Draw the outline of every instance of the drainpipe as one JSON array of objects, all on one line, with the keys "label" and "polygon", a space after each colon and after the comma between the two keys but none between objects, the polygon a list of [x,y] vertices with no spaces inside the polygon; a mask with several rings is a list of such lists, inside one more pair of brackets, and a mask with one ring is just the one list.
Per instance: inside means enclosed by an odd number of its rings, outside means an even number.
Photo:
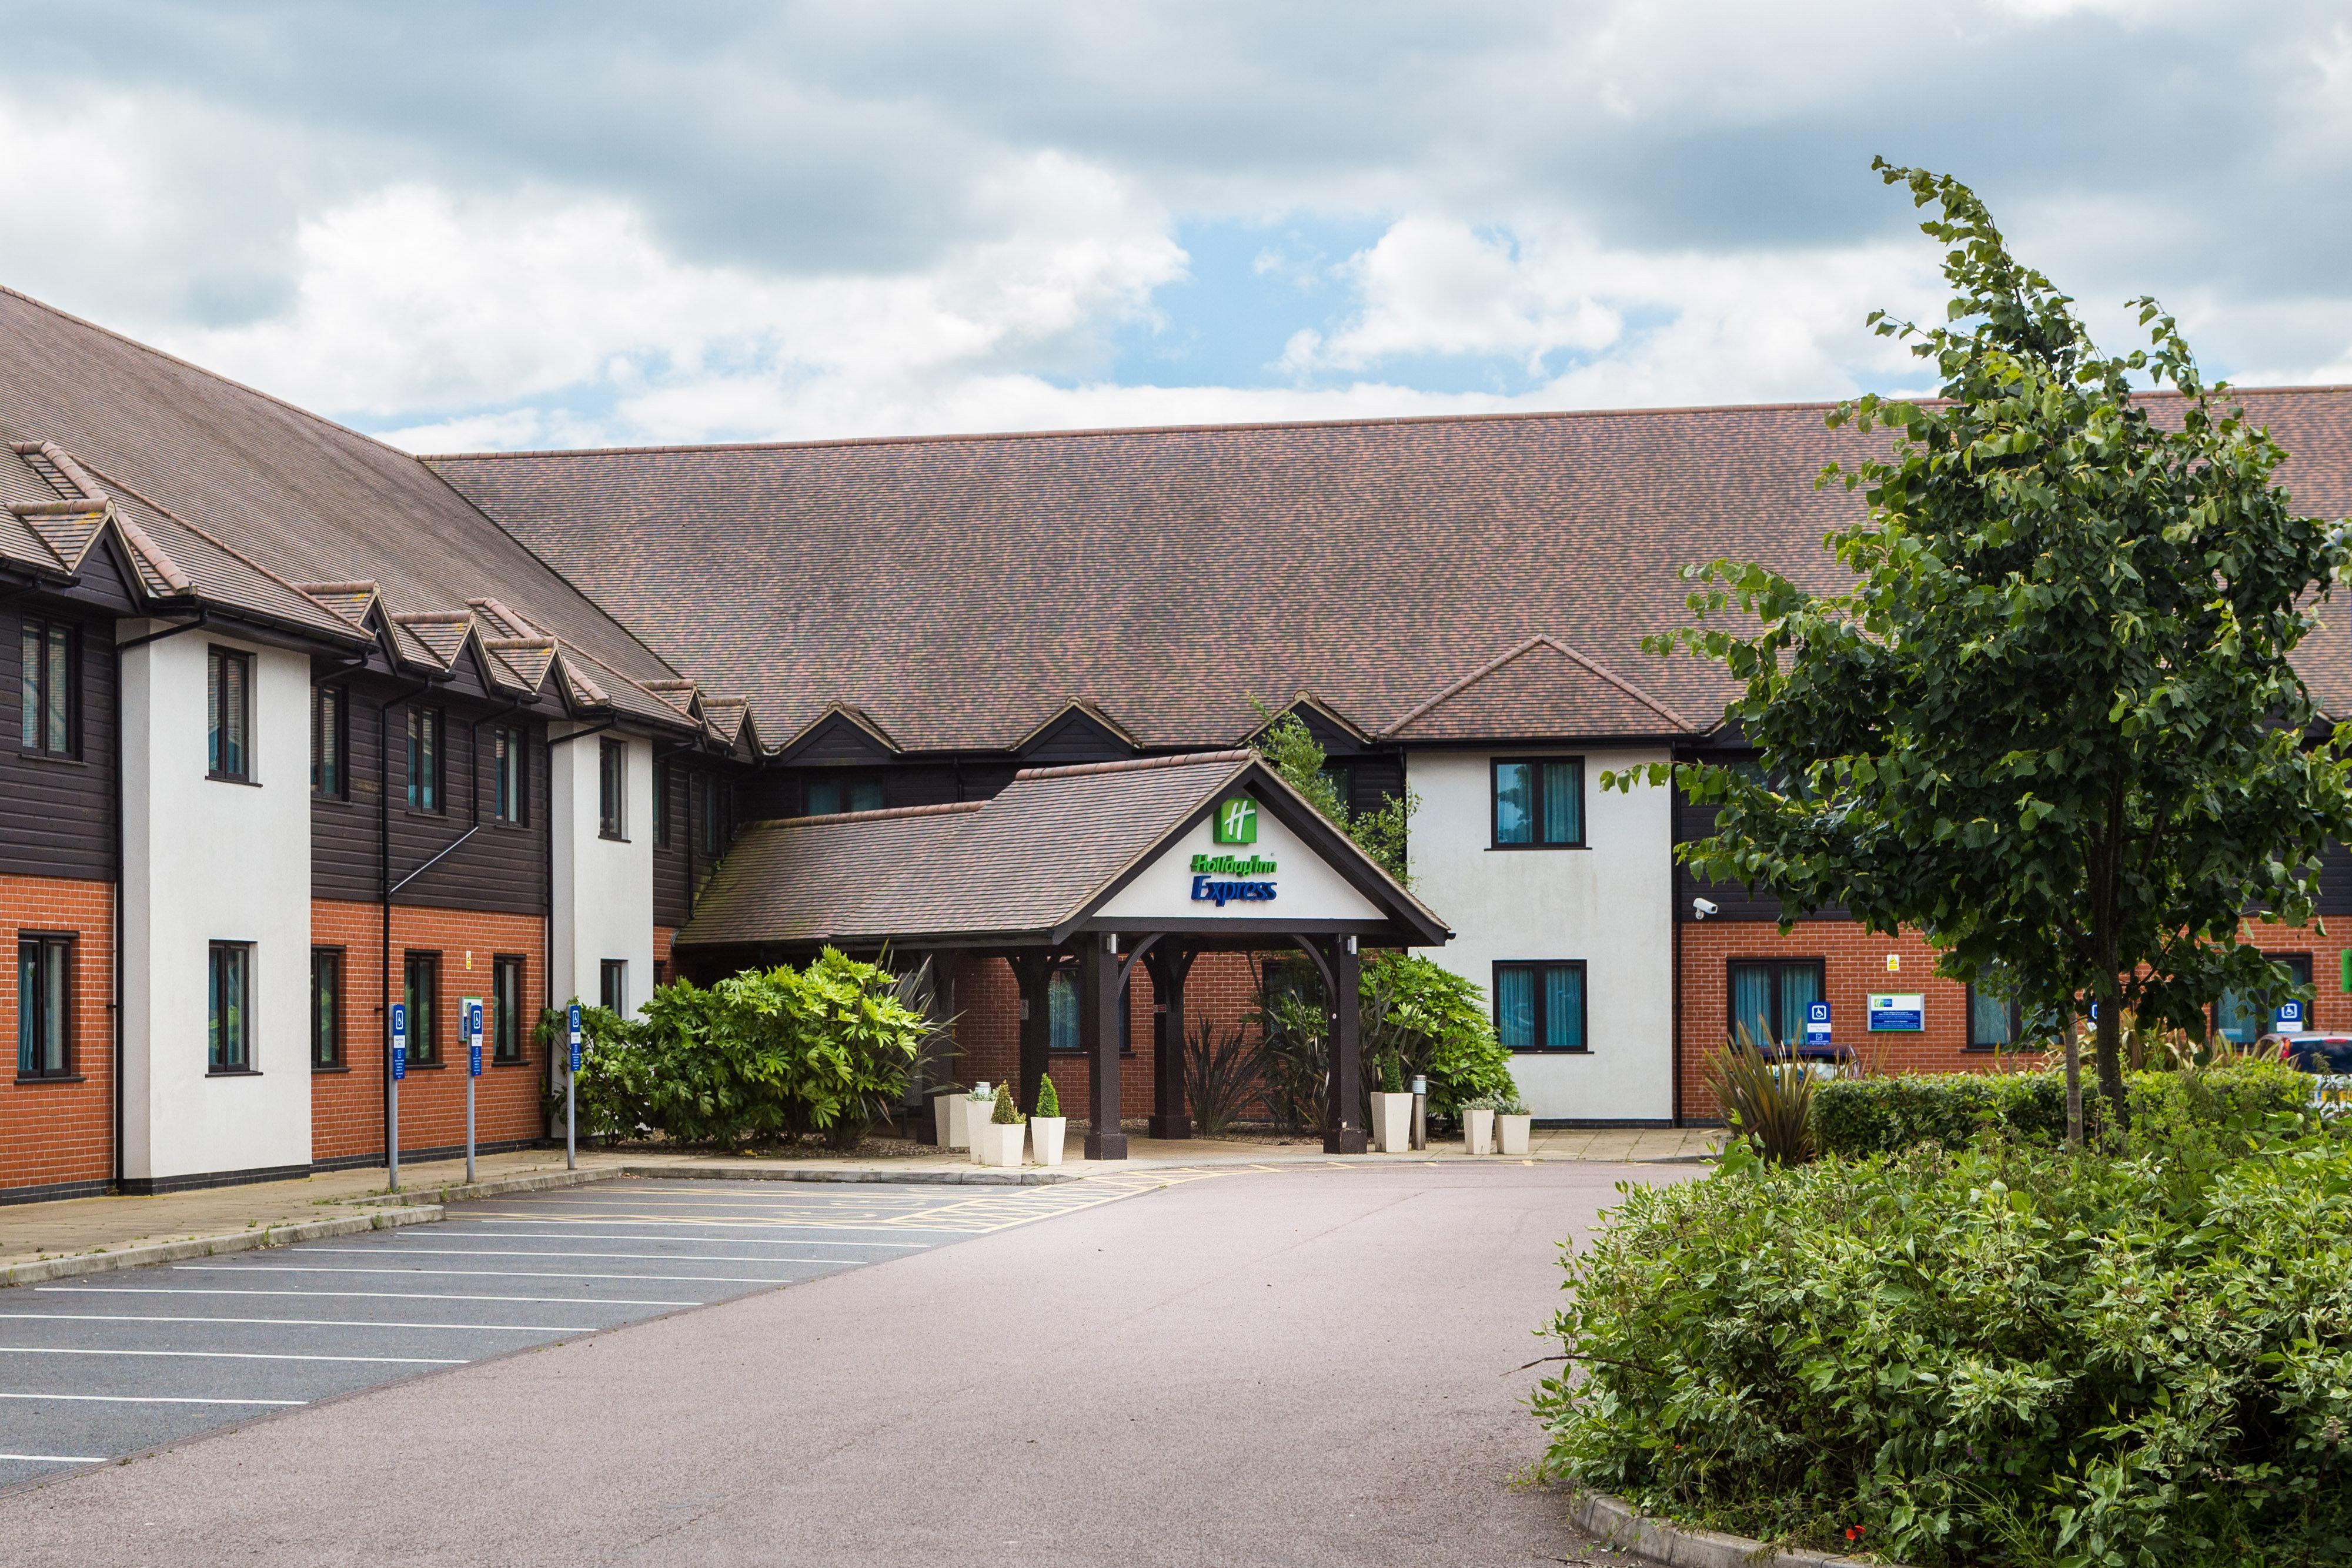
[{"label": "drainpipe", "polygon": [[434,683],[427,677],[394,694],[377,706],[379,757],[380,1009],[383,1040],[383,1095],[389,1191],[399,1187],[397,1094],[393,1074],[393,1051],[390,971],[393,886],[389,846],[389,766],[388,710],[430,690]]},{"label": "drainpipe", "polygon": [[1680,887],[1675,850],[1678,844],[1682,809],[1674,774],[1678,764],[1669,751],[1670,843],[1666,867],[1669,882],[1669,915],[1672,929],[1672,967],[1671,1125],[1678,1130],[1685,1125],[1684,1103],[1683,1037],[1685,975],[1684,952],[1684,922],[1679,902]]}]

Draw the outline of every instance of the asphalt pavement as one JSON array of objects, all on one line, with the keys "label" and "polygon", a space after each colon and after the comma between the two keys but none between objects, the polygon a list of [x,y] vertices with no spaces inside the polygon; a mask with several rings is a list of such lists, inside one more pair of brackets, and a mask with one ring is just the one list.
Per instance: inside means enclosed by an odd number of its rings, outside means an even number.
[{"label": "asphalt pavement", "polygon": [[[203,1334],[206,1347],[376,1335],[368,1353],[466,1360],[454,1367],[237,1364],[236,1396],[314,1397],[203,1437],[0,1493],[0,1560],[29,1565],[119,1560],[256,1563],[904,1563],[983,1559],[1024,1564],[1489,1564],[1582,1560],[1556,1496],[1517,1483],[1542,1447],[1524,1404],[1558,1285],[1557,1244],[1589,1226],[1619,1179],[1675,1179],[1673,1167],[1490,1164],[1299,1167],[946,1195],[835,1190],[780,1197],[842,1207],[774,1217],[699,1206],[775,1203],[780,1195],[657,1183],[498,1201],[457,1223],[220,1262],[204,1286],[412,1290],[439,1301],[243,1310],[204,1304],[205,1325],[4,1324],[9,1344],[81,1348],[80,1334]],[[362,1328],[351,1320],[424,1322],[426,1309],[474,1328]],[[261,1274],[263,1268],[397,1269],[383,1276]],[[72,1298],[19,1291],[0,1298],[0,1314]],[[219,1322],[236,1315],[338,1320],[333,1327]],[[802,1262],[808,1239],[841,1240],[845,1259]],[[0,1371],[21,1381],[32,1364],[85,1358],[0,1355]],[[87,1458],[128,1429],[89,1427]],[[560,1298],[544,1301],[458,1302],[475,1293]],[[649,1314],[603,1333],[568,1326]]]}]

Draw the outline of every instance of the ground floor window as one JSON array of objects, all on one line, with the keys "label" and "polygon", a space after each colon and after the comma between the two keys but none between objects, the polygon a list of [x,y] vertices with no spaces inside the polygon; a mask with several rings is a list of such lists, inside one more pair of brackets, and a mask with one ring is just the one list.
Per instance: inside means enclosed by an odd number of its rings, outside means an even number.
[{"label": "ground floor window", "polygon": [[437,1019],[439,991],[439,954],[413,952],[404,955],[404,996],[407,1012],[408,1032],[407,1061],[413,1066],[430,1066],[439,1063]]},{"label": "ground floor window", "polygon": [[491,1020],[493,1061],[509,1063],[523,1061],[523,985],[524,959],[516,956],[497,956],[493,961]]},{"label": "ground floor window", "polygon": [[217,1073],[252,1071],[251,1018],[253,949],[249,943],[216,942],[210,944],[208,986],[208,1071]]},{"label": "ground floor window", "polygon": [[23,1078],[56,1078],[70,1076],[69,1009],[72,940],[67,936],[20,934],[18,943],[18,1077]]},{"label": "ground floor window", "polygon": [[1823,960],[1815,958],[1769,960],[1733,960],[1728,965],[1729,1029],[1735,1040],[1743,1025],[1751,1042],[1760,1049],[1793,1048],[1803,1044],[1808,1008],[1823,995]]},{"label": "ground floor window", "polygon": [[313,948],[311,962],[311,1063],[314,1070],[331,1071],[343,1067],[343,954],[340,948]]},{"label": "ground floor window", "polygon": [[2021,1037],[2021,1005],[2015,998],[1997,993],[2004,989],[1995,976],[1987,976],[1991,984],[1971,984],[1968,990],[1969,1027],[1969,1049],[2002,1051],[2016,1048]]},{"label": "ground floor window", "polygon": [[626,1014],[626,960],[607,959],[602,961],[600,977],[600,1005],[617,1014]]},{"label": "ground floor window", "polygon": [[[2221,1034],[2234,1044],[2247,1045],[2276,1028],[2275,1006],[2259,1006],[2239,992],[2225,990],[2215,1010],[2215,1025]],[[2308,991],[2313,980],[2313,956],[2307,953],[2265,953],[2263,957],[2290,970],[2296,986]]]},{"label": "ground floor window", "polygon": [[[1081,1029],[1081,993],[1078,967],[1066,963],[1055,968],[1050,977],[1047,994],[1048,1047],[1050,1051],[1076,1053],[1083,1050]],[[1132,991],[1132,976],[1122,999],[1122,1054],[1133,1053]]]},{"label": "ground floor window", "polygon": [[1497,1037],[1505,1048],[1515,1051],[1586,1051],[1586,966],[1580,962],[1501,962],[1495,964],[1493,993]]}]

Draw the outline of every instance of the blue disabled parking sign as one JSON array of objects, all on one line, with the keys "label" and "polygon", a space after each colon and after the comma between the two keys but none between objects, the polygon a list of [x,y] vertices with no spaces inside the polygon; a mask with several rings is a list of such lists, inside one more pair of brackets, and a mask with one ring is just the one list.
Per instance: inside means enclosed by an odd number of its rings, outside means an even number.
[{"label": "blue disabled parking sign", "polygon": [[2305,1016],[2304,1004],[2298,999],[2290,998],[2280,1003],[2276,1015],[2276,1028],[2281,1030],[2301,1030],[2305,1026]]},{"label": "blue disabled parking sign", "polygon": [[567,1012],[570,1058],[570,1071],[576,1072],[581,1065],[582,1040],[582,1010],[580,1005],[575,1002],[569,1006]]},{"label": "blue disabled parking sign", "polygon": [[484,1022],[482,1003],[477,999],[468,1001],[466,1031],[468,1037],[469,1062],[469,1075],[475,1077],[481,1076],[483,1061],[482,1041]]},{"label": "blue disabled parking sign", "polygon": [[404,1080],[407,1046],[407,1010],[404,1003],[394,1003],[392,1009],[393,1059],[393,1076],[395,1081]]},{"label": "blue disabled parking sign", "polygon": [[1832,1019],[1831,1006],[1826,1000],[1817,1000],[1808,1004],[1805,1029],[1805,1043],[1810,1046],[1830,1044],[1832,1040]]}]

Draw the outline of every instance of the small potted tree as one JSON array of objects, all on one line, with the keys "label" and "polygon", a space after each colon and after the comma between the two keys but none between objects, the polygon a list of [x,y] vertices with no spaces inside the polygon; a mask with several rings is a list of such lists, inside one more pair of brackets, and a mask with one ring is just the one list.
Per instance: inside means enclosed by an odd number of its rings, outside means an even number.
[{"label": "small potted tree", "polygon": [[1060,1111],[1057,1092],[1050,1073],[1042,1076],[1034,1111],[1029,1122],[1031,1145],[1036,1162],[1045,1166],[1058,1166],[1062,1162],[1066,1120]]},{"label": "small potted tree", "polygon": [[1377,1150],[1383,1153],[1407,1152],[1410,1147],[1412,1095],[1404,1091],[1399,1063],[1393,1054],[1383,1058],[1381,1065],[1381,1092],[1372,1094],[1372,1128]]},{"label": "small potted tree", "polygon": [[1474,1157],[1493,1154],[1495,1124],[1498,1103],[1493,1096],[1482,1096],[1462,1102],[1460,1109],[1465,1154]]},{"label": "small potted tree", "polygon": [[974,1118],[973,1134],[977,1164],[990,1166],[1018,1169],[1022,1163],[1025,1117],[1018,1109],[1013,1098],[1010,1082],[999,1084],[993,1095],[992,1107],[982,1121],[978,1111],[971,1113]]},{"label": "small potted tree", "polygon": [[1500,1147],[1498,1152],[1505,1156],[1525,1156],[1529,1153],[1531,1113],[1515,1091],[1499,1098],[1496,1110],[1496,1127]]}]

